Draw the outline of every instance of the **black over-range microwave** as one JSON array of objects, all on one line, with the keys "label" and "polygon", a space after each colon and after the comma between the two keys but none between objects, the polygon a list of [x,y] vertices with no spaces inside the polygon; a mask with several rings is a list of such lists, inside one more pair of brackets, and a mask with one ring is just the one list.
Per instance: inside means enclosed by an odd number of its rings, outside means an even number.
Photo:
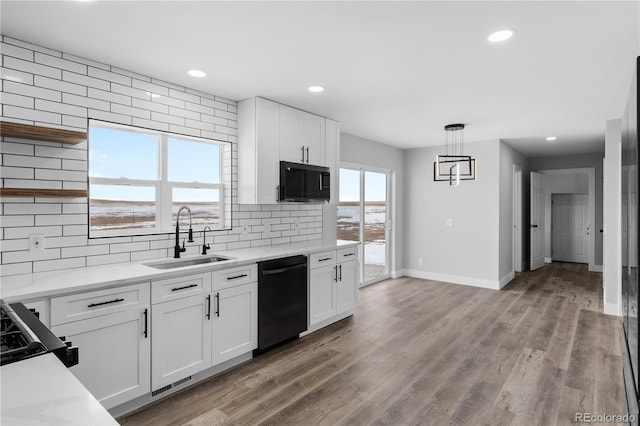
[{"label": "black over-range microwave", "polygon": [[279,201],[304,202],[321,202],[330,200],[330,169],[326,167],[288,162],[280,161],[280,174]]}]

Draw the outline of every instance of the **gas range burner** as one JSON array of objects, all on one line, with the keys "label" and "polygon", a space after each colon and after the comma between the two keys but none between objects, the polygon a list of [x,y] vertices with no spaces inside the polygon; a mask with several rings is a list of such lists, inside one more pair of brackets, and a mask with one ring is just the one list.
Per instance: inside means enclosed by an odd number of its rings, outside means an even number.
[{"label": "gas range burner", "polygon": [[70,366],[77,364],[78,360],[78,353],[77,348],[72,348],[70,342],[65,343],[54,335],[39,320],[36,313],[28,309],[21,303],[8,304],[0,299],[0,365],[8,364],[51,352],[55,353],[65,365]]}]

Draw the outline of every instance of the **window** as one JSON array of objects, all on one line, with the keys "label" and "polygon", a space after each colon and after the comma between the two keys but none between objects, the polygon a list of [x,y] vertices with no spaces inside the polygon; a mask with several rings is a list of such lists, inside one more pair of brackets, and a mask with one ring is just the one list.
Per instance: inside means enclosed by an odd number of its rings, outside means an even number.
[{"label": "window", "polygon": [[[213,229],[222,229],[229,220],[225,221],[225,185],[224,164],[230,164],[231,143],[202,139],[107,123],[91,120],[89,127],[89,227],[90,237],[133,235],[174,232],[177,212],[182,205],[191,208],[194,231],[208,226]],[[186,224],[189,219],[183,214],[180,221]]]}]

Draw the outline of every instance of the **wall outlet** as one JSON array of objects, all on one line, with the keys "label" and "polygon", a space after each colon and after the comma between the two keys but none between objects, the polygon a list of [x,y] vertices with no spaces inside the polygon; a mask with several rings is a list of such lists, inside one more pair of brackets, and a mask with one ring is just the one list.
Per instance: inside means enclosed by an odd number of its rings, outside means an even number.
[{"label": "wall outlet", "polygon": [[293,223],[294,230],[298,231],[300,226],[298,222],[297,221]]},{"label": "wall outlet", "polygon": [[423,266],[423,258],[418,258],[417,262],[418,264],[418,266]]},{"label": "wall outlet", "polygon": [[445,221],[445,227],[452,227],[454,226],[454,222],[453,218],[446,218]]},{"label": "wall outlet", "polygon": [[263,225],[264,231],[265,232],[271,232],[271,225],[270,223],[266,223]]},{"label": "wall outlet", "polygon": [[250,228],[246,225],[242,226],[241,229],[242,235],[247,235],[248,233],[248,228]]},{"label": "wall outlet", "polygon": [[33,234],[29,235],[29,250],[31,253],[44,252],[45,244],[45,239],[44,234]]}]

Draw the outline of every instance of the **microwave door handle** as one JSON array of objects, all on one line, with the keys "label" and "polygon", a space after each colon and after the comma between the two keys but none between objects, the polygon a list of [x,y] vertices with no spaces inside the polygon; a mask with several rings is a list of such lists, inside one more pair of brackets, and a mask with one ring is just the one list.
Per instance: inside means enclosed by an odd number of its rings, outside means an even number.
[{"label": "microwave door handle", "polygon": [[322,191],[323,189],[323,176],[321,172],[319,175],[319,191]]}]

